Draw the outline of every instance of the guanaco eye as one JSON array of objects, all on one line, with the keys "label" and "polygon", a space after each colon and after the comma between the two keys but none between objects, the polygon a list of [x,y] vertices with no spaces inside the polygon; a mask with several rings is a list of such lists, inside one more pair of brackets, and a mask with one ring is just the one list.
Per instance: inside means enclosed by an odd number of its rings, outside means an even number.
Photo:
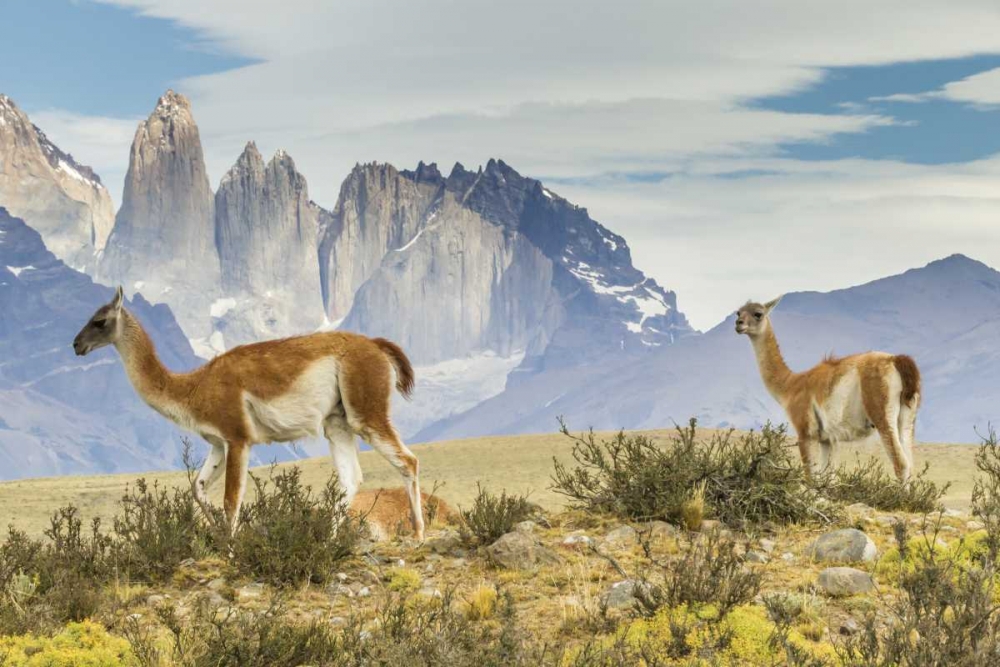
[{"label": "guanaco eye", "polygon": [[760,320],[762,319],[763,315],[762,313],[755,313],[754,315],[755,319]]},{"label": "guanaco eye", "polygon": [[94,327],[98,329],[102,329],[104,328],[106,324],[106,320],[95,320],[93,323]]}]

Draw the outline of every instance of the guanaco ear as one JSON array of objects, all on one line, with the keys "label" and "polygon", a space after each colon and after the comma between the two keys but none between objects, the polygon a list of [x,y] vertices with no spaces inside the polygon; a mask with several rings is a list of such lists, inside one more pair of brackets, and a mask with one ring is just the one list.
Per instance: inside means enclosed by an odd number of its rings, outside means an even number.
[{"label": "guanaco ear", "polygon": [[124,295],[123,294],[123,289],[120,285],[116,291],[115,295],[112,300],[111,305],[114,310],[120,312],[122,308]]},{"label": "guanaco ear", "polygon": [[767,313],[769,313],[777,306],[781,299],[782,299],[783,295],[781,295],[776,298],[764,304],[764,307]]}]

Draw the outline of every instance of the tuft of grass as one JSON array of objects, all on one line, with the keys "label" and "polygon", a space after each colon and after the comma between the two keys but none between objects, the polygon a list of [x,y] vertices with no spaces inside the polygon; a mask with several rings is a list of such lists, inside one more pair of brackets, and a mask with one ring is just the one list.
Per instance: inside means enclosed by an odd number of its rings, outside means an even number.
[{"label": "tuft of grass", "polygon": [[592,430],[584,436],[573,436],[563,422],[562,433],[573,441],[574,468],[555,461],[554,490],[567,497],[572,506],[634,520],[662,520],[683,525],[683,507],[689,499],[689,489],[703,487],[704,511],[730,526],[745,527],[768,523],[782,524],[832,520],[834,511],[808,482],[800,463],[788,451],[784,427],[765,426],[761,431],[738,434],[733,430],[714,434],[705,441],[696,439],[696,422],[693,418],[687,427],[678,426],[671,442],[663,448],[644,435],[621,432],[611,439],[599,440]]},{"label": "tuft of grass", "polygon": [[681,505],[680,511],[682,523],[685,528],[692,532],[696,532],[700,531],[705,515],[705,498],[706,480],[704,480],[695,486],[690,495]]},{"label": "tuft of grass", "polygon": [[257,492],[253,502],[244,505],[240,514],[240,525],[231,543],[234,564],[241,570],[255,577],[280,585],[325,581],[339,562],[351,555],[361,536],[360,524],[347,511],[343,493],[334,478],[329,479],[318,496],[301,482],[301,470],[296,467],[273,471],[268,481],[252,475]]},{"label": "tuft of grass", "polygon": [[394,568],[388,574],[386,588],[391,591],[401,593],[410,593],[419,589],[422,581],[420,574],[416,570],[405,568]]},{"label": "tuft of grass", "polygon": [[470,594],[466,600],[465,609],[465,614],[468,619],[473,621],[482,620],[488,620],[494,617],[497,607],[499,596],[496,588],[488,586],[480,586]]},{"label": "tuft of grass", "polygon": [[461,532],[464,541],[468,543],[475,542],[482,545],[490,544],[512,530],[516,524],[529,518],[535,511],[534,505],[523,495],[508,495],[507,490],[502,490],[499,496],[485,490],[477,483],[477,494],[470,509],[461,509]]},{"label": "tuft of grass", "polygon": [[941,506],[941,499],[948,491],[950,482],[940,486],[927,479],[929,463],[905,484],[901,483],[881,465],[871,465],[858,459],[854,465],[838,467],[830,473],[815,480],[821,493],[831,500],[846,504],[861,503],[883,511],[897,511],[926,514],[939,510]]}]

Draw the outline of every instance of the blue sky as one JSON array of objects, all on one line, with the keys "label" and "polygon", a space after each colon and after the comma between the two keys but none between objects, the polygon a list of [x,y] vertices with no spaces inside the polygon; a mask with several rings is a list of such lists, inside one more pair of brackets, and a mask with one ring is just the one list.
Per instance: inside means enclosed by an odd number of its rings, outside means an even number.
[{"label": "blue sky", "polygon": [[[168,86],[191,97],[213,187],[251,139],[265,152],[287,149],[309,181],[312,198],[332,208],[342,179],[354,162],[378,160],[408,167],[420,160],[477,165],[494,156],[546,181],[629,241],[637,265],[679,294],[679,305],[700,328],[711,326],[741,301],[796,289],[832,289],[904,270],[953,252],[965,252],[1000,267],[1000,130],[1000,9],[994,2],[854,1],[819,3],[773,0],[750,5],[733,0],[694,3],[632,0],[623,5],[563,0],[465,3],[460,13],[445,0],[349,2],[225,0],[8,0],[0,10],[7,30],[0,42],[0,92],[9,95],[62,147],[96,168],[118,201],[133,129]],[[760,243],[770,252],[747,251]]]}]

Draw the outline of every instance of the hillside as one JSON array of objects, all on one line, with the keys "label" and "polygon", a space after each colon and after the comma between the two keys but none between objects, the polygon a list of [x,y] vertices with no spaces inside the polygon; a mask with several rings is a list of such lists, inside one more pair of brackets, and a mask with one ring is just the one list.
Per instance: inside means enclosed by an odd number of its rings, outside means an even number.
[{"label": "hillside", "polygon": [[[553,458],[566,463],[571,461],[571,442],[561,433],[539,435],[493,436],[417,445],[413,450],[420,460],[422,488],[429,492],[439,483],[438,494],[452,505],[468,507],[475,495],[477,482],[490,489],[529,494],[530,499],[548,510],[557,511],[565,506],[565,498],[551,490]],[[50,515],[59,506],[73,504],[79,507],[84,518],[110,517],[125,488],[140,476],[169,486],[187,484],[183,472],[155,472],[89,476],[80,475],[0,482],[0,528],[10,524],[36,534],[47,526]],[[916,447],[917,470],[930,463],[929,478],[936,482],[953,484],[944,501],[951,507],[961,508],[968,505],[974,467],[972,458],[976,449],[972,446],[923,443]],[[360,457],[365,479],[361,489],[401,486],[398,474],[374,451],[362,451]],[[333,467],[327,455],[279,465],[302,467],[303,481],[319,489],[333,473]],[[884,463],[884,454],[876,442],[838,450],[837,460],[848,463],[857,455],[873,456]],[[673,436],[674,430],[643,431],[663,444]],[[268,448],[258,446],[254,451],[257,460],[268,460]],[[216,504],[221,502],[221,482],[213,491]],[[207,454],[206,446],[195,450],[195,456]],[[267,472],[264,467],[253,469],[258,475]]]},{"label": "hillside", "polygon": [[[806,370],[828,354],[845,355],[872,349],[912,355],[922,370],[924,389],[916,436],[927,441],[975,441],[988,424],[1000,421],[995,379],[1000,376],[1000,351],[996,344],[1000,330],[1000,272],[972,258],[955,255],[902,274],[827,293],[806,292],[786,294],[771,317],[782,350],[792,370]],[[498,433],[545,431],[553,428],[560,414],[575,428],[655,428],[695,416],[706,426],[746,428],[785,421],[785,415],[763,387],[748,340],[734,333],[732,316],[703,335],[680,339],[675,345],[652,350],[635,361],[623,364],[597,358],[587,365],[553,369],[509,383],[506,391],[459,416],[437,423],[418,434],[418,439],[434,440]]]}]

